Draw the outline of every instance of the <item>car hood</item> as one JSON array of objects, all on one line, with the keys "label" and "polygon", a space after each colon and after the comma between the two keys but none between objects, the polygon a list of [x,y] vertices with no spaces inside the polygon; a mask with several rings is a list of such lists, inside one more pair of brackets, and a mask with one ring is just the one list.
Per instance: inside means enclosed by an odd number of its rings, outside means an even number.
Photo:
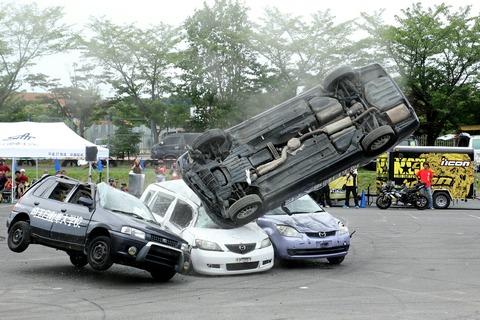
[{"label": "car hood", "polygon": [[259,226],[254,223],[250,223],[244,226],[232,229],[209,228],[205,228],[189,227],[183,232],[187,232],[193,235],[197,239],[212,241],[218,243],[246,243],[259,242],[268,237],[268,236]]},{"label": "car hood", "polygon": [[258,220],[264,220],[272,222],[278,225],[288,225],[293,227],[300,232],[319,231],[325,231],[338,230],[338,219],[326,212],[316,213],[307,213],[287,215],[266,215]]}]

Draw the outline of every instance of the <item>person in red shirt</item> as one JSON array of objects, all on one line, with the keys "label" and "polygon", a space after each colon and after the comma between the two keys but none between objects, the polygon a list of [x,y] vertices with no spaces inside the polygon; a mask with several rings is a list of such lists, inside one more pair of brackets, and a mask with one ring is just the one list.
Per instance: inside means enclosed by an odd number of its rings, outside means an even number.
[{"label": "person in red shirt", "polygon": [[6,178],[8,172],[11,172],[11,170],[9,166],[4,164],[4,160],[2,159],[0,159],[0,171],[4,172],[3,173],[4,178]]},{"label": "person in red shirt", "polygon": [[432,180],[434,176],[433,171],[431,170],[428,162],[424,162],[423,166],[424,168],[420,170],[416,173],[417,178],[420,182],[425,184],[425,189],[420,190],[422,194],[424,194],[424,190],[426,190],[430,209],[434,209],[433,205],[432,188]]}]

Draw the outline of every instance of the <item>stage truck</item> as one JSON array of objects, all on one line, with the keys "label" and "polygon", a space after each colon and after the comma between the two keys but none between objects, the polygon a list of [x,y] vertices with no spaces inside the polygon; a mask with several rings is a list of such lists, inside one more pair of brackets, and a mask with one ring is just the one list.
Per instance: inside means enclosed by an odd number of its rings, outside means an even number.
[{"label": "stage truck", "polygon": [[384,154],[377,158],[376,185],[378,193],[382,185],[386,182],[390,180],[394,181],[396,186],[402,186],[413,187],[417,182],[416,173],[423,168],[423,164],[425,161],[429,162],[430,168],[434,173],[434,177],[432,185],[434,207],[437,209],[443,209],[448,208],[453,201],[467,201],[467,199],[475,199],[476,191],[475,185],[476,181],[474,159],[474,149],[465,147],[408,146],[397,146],[388,153]]}]

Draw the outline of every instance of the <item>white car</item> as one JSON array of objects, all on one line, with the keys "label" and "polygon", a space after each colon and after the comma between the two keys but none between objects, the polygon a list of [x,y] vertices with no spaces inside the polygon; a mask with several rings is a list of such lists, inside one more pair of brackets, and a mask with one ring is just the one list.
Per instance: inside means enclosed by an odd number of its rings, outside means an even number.
[{"label": "white car", "polygon": [[254,222],[232,229],[222,229],[215,224],[207,214],[200,200],[192,190],[187,186],[183,180],[171,180],[149,185],[140,198],[149,206],[158,222],[168,230],[179,235],[188,242],[191,252],[190,271],[200,274],[211,275],[219,275],[242,274],[266,271],[272,268],[274,263],[274,250],[267,234]]}]

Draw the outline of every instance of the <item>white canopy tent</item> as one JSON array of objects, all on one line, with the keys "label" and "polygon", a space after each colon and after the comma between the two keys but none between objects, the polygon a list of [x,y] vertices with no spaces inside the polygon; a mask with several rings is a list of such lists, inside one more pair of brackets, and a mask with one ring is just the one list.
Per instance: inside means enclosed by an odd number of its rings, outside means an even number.
[{"label": "white canopy tent", "polygon": [[[109,149],[98,146],[78,135],[62,122],[45,123],[29,122],[16,122],[10,123],[0,122],[0,158],[12,158],[12,170],[15,170],[14,166],[15,158],[54,159],[86,159],[86,147],[97,147],[97,159],[107,159],[107,179],[109,172],[109,163],[108,165]],[[38,179],[38,160],[37,163],[37,177]],[[89,164],[91,173],[91,161]]]},{"label": "white canopy tent", "polygon": [[96,156],[101,159],[108,159],[109,155],[109,149],[98,146],[78,135],[62,122],[45,123],[29,122],[22,122],[6,123],[2,122],[0,125],[0,157],[9,158],[20,158],[65,159],[85,159],[86,147],[96,146],[98,151]]}]

